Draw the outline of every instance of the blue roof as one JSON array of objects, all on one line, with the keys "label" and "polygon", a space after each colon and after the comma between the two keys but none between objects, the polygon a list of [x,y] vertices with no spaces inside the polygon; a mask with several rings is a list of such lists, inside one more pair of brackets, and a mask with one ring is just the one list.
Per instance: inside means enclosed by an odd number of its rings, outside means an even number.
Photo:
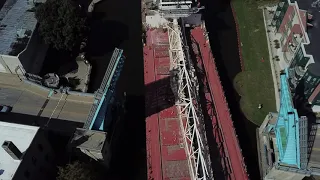
[{"label": "blue roof", "polygon": [[280,95],[281,99],[280,110],[275,128],[277,142],[277,146],[279,150],[279,159],[280,163],[298,167],[299,168],[301,167],[300,162],[300,153],[299,130],[299,117],[297,111],[294,107],[292,102],[291,91],[290,91],[287,79],[288,79],[288,72],[280,75],[281,85],[281,91]]}]

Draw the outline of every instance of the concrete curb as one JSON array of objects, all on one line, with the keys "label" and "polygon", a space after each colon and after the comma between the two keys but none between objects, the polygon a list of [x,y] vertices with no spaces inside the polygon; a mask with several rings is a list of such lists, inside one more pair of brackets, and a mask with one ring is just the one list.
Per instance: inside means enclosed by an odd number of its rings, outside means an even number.
[{"label": "concrete curb", "polygon": [[261,179],[260,177],[261,180],[263,178],[262,163],[261,165],[262,161],[261,159],[260,144],[260,139],[259,128],[256,128],[256,133],[257,147],[258,159],[259,169]]},{"label": "concrete curb", "polygon": [[244,71],[245,71],[244,63],[243,60],[242,51],[242,47],[241,43],[242,44],[240,40],[240,35],[239,26],[236,16],[237,18],[236,13],[232,4],[231,2],[230,4],[233,15],[234,21],[236,25],[236,31],[237,35],[238,47],[240,60],[241,70]]}]

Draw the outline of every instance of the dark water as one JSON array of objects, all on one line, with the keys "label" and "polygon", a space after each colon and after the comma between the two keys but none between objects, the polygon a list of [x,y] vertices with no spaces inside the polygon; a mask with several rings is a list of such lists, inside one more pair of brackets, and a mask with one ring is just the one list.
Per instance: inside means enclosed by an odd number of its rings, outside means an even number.
[{"label": "dark water", "polygon": [[[143,69],[143,62],[141,36],[142,32],[141,21],[141,4],[140,0],[119,0],[115,1],[107,0],[98,4],[93,15],[89,45],[89,49],[90,61],[93,66],[92,77],[89,89],[92,92],[98,88],[107,66],[114,47],[123,48],[125,56],[127,57],[124,68],[119,81],[117,91],[120,93],[127,92],[127,107],[128,111],[125,123],[125,129],[120,139],[110,174],[112,179],[146,179],[145,131],[144,110],[144,96]],[[259,179],[259,171],[258,167],[255,137],[255,126],[245,119],[239,108],[239,100],[240,98],[234,90],[232,81],[236,75],[241,71],[238,51],[236,31],[231,9],[228,1],[218,0],[205,0],[206,9],[204,13],[213,53],[216,60],[217,64],[232,114],[234,118],[234,123],[248,167],[249,174],[251,179]]]},{"label": "dark water", "polygon": [[255,125],[246,119],[240,109],[239,104],[240,97],[233,87],[233,80],[238,73],[241,72],[241,67],[238,49],[236,28],[229,0],[205,0],[205,8],[204,13],[207,30],[209,31],[209,37],[213,55],[216,61],[220,76],[226,95],[227,100],[229,104],[230,110],[233,117],[234,124],[237,133],[248,170],[251,179],[255,180],[259,178],[258,159],[256,147],[255,131],[256,127]]},{"label": "dark water", "polygon": [[141,36],[142,32],[141,11],[141,0],[105,0],[96,5],[95,10],[92,16],[91,25],[91,32],[89,36],[88,51],[89,59],[93,66],[92,72],[92,76],[89,88],[91,92],[95,91],[100,85],[102,79],[108,64],[112,52],[115,47],[122,48],[126,57],[125,65],[117,85],[117,93],[127,92],[127,113],[124,125],[124,132],[121,134],[120,139],[117,143],[117,150],[114,155],[113,161],[111,165],[111,171],[109,172],[108,179],[126,180],[137,179],[142,180],[146,178],[145,132],[144,109],[144,95],[143,62],[143,57]]}]

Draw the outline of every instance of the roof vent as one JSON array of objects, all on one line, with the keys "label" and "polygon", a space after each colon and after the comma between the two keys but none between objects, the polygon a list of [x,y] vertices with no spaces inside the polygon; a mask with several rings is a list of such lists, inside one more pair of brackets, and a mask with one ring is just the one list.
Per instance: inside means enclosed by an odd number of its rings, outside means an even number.
[{"label": "roof vent", "polygon": [[20,150],[15,146],[13,142],[9,141],[4,141],[3,145],[2,143],[2,148],[15,160],[20,160],[22,156],[22,154]]},{"label": "roof vent", "polygon": [[18,29],[17,32],[17,38],[24,38],[26,36],[25,32],[26,34],[26,30],[24,29]]}]

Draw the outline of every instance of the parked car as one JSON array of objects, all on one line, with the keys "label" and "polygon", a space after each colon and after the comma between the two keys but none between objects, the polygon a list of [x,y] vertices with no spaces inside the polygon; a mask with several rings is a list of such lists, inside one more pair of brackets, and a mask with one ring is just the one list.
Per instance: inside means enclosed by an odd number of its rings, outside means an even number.
[{"label": "parked car", "polygon": [[3,113],[11,112],[12,108],[13,107],[2,105],[0,105],[0,112]]}]

